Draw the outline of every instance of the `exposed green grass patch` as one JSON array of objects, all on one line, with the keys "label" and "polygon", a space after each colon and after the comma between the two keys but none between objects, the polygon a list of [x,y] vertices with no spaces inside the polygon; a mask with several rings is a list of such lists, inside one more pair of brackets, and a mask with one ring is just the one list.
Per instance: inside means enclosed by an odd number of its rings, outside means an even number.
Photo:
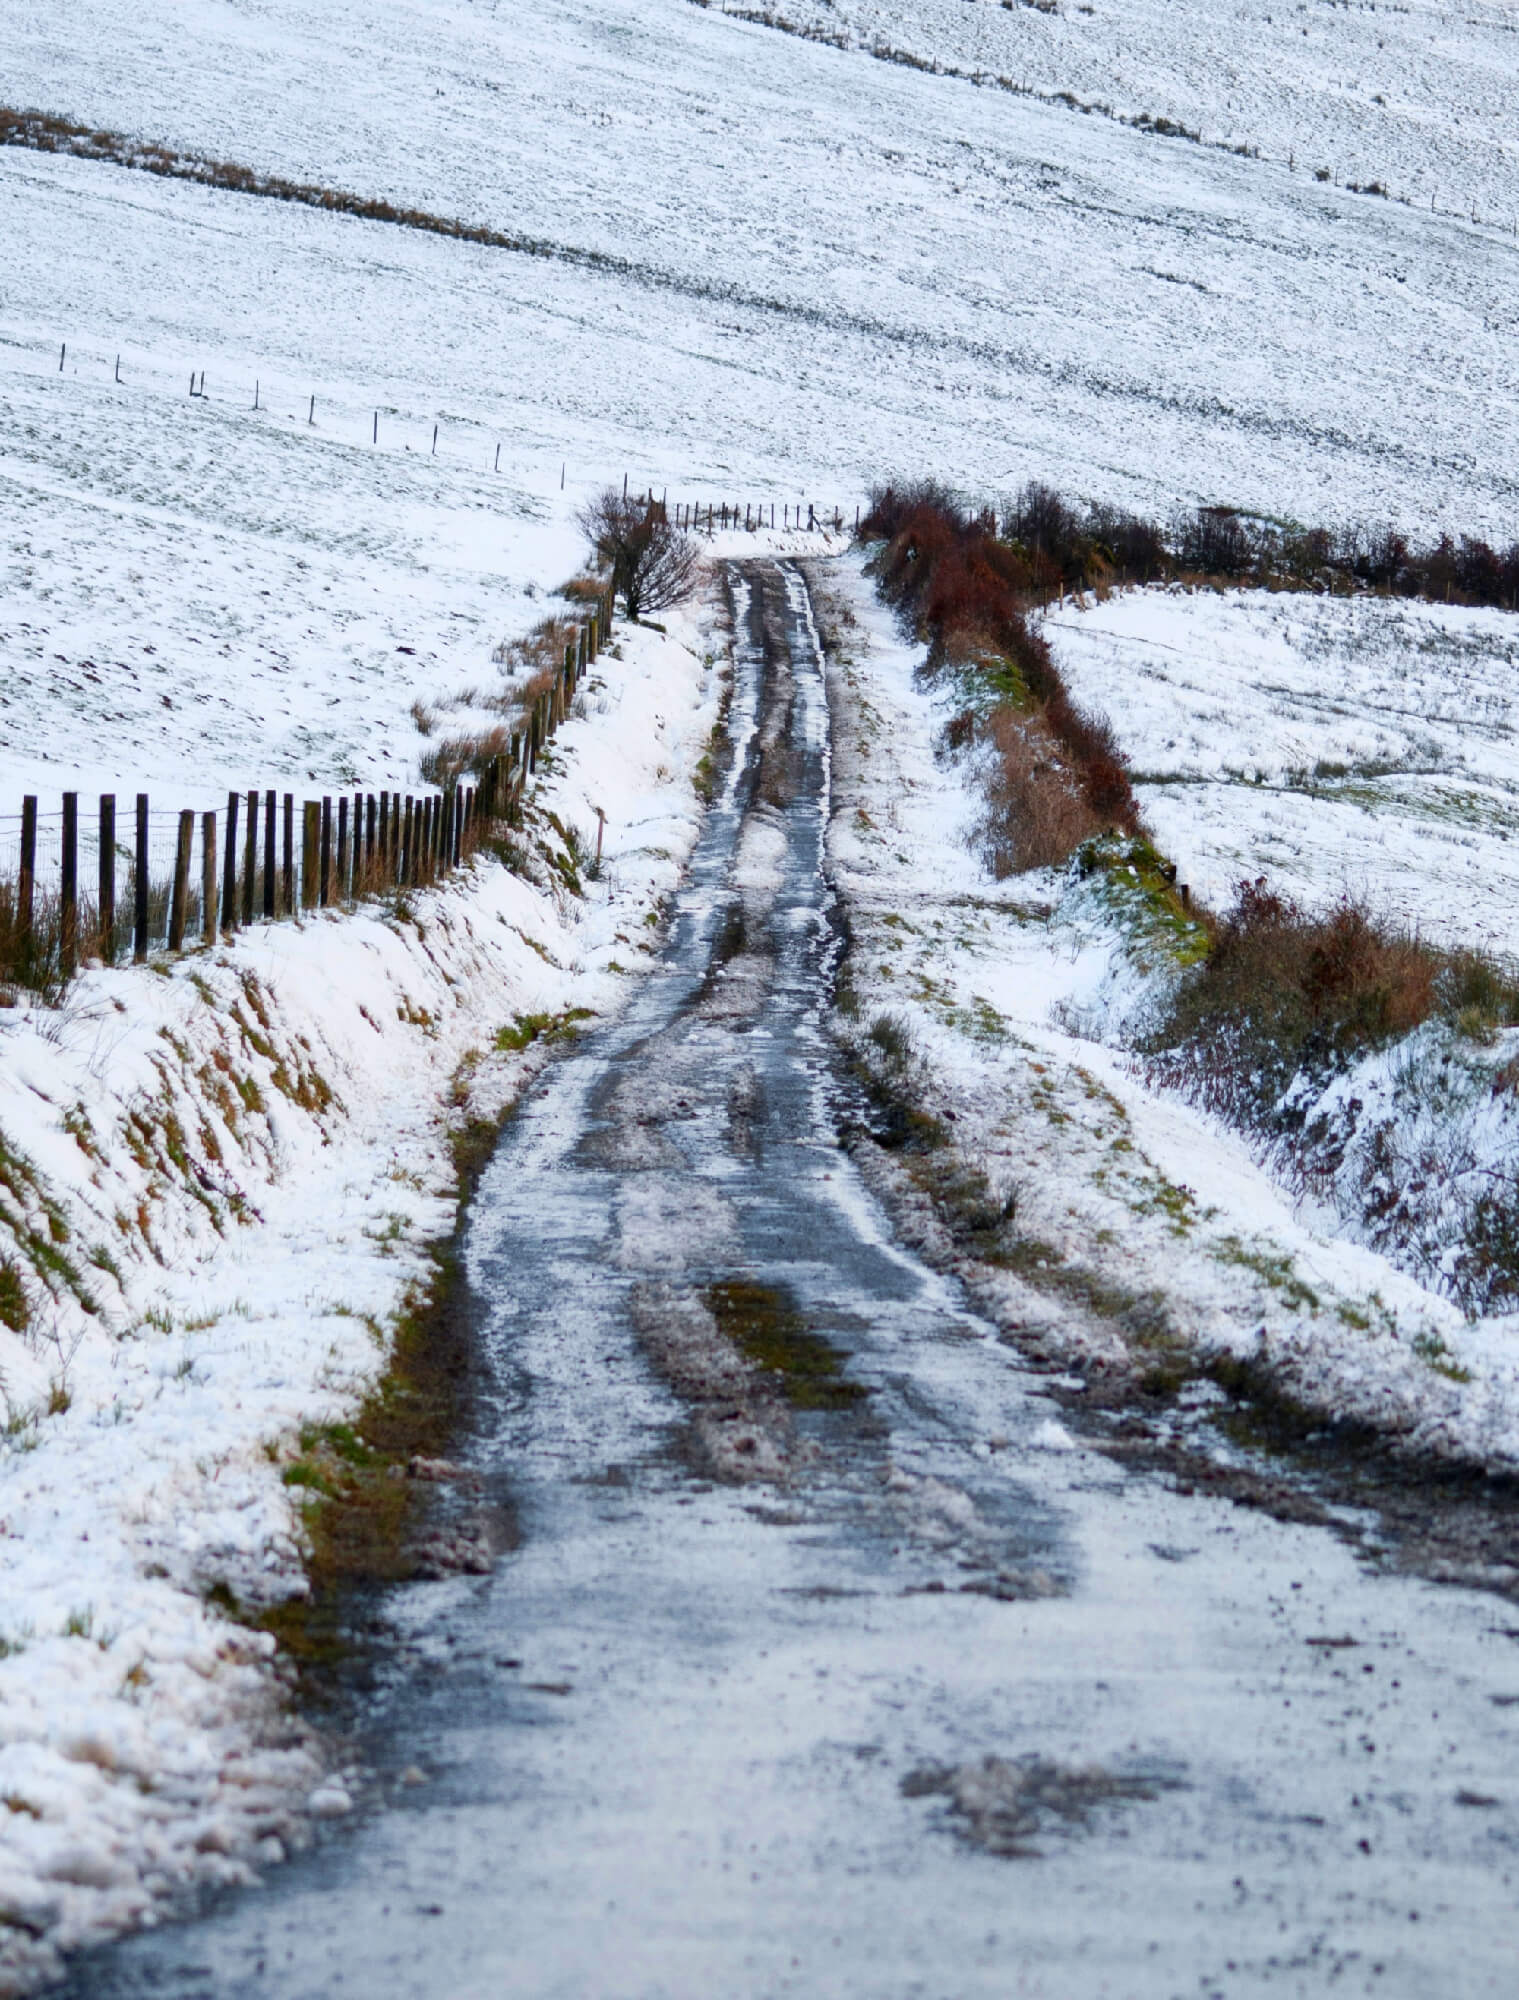
[{"label": "exposed green grass patch", "polygon": [[792,1407],[808,1410],[845,1409],[868,1395],[867,1388],[844,1377],[844,1356],[825,1338],[808,1327],[782,1290],[751,1280],[733,1280],[709,1286],[704,1298],[720,1329],[754,1363],[776,1377]]}]

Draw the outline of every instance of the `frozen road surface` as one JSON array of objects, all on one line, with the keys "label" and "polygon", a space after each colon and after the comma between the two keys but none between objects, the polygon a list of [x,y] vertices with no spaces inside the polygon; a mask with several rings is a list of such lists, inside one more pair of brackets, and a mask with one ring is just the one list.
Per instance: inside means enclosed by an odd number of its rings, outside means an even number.
[{"label": "frozen road surface", "polygon": [[736,637],[732,764],[674,913],[664,965],[628,1013],[554,1064],[509,1129],[476,1199],[468,1256],[488,1378],[467,1452],[489,1490],[509,1499],[519,1538],[489,1579],[412,1587],[392,1601],[393,1663],[360,1719],[384,1799],[258,1888],[75,1967],[80,1997],[214,1995],[728,2000],[733,1996],[1052,1996],[1512,1994],[1519,1817],[1519,1631],[1499,1601],[1367,1568],[1341,1540],[1122,1469],[1069,1429],[1042,1376],[894,1239],[838,1138],[854,1107],[825,1024],[837,938],[824,854],[829,794],[829,714],[806,584],[791,565],[758,562],[731,571]]}]

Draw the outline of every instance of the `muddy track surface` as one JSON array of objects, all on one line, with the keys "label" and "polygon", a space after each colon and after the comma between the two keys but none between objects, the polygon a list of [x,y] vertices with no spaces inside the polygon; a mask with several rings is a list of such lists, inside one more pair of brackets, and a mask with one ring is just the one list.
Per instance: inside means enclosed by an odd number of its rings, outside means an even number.
[{"label": "muddy track surface", "polygon": [[732,765],[675,910],[664,962],[626,1015],[553,1065],[508,1131],[478,1195],[468,1250],[488,1377],[465,1456],[488,1487],[509,1492],[521,1538],[490,1577],[408,1587],[389,1601],[389,1665],[358,1719],[376,1790],[361,1818],[258,1887],[77,1967],[78,1996],[690,1996],[1204,1995],[1512,1992],[1510,1916],[1519,1861],[1519,1625],[1490,1597],[1366,1569],[1337,1535],[1116,1463],[1066,1428],[1057,1378],[1027,1365],[956,1287],[897,1240],[838,1135],[855,1118],[826,1028],[836,942],[825,865],[830,736],[818,640],[803,574],[785,562],[732,568],[736,674]]}]

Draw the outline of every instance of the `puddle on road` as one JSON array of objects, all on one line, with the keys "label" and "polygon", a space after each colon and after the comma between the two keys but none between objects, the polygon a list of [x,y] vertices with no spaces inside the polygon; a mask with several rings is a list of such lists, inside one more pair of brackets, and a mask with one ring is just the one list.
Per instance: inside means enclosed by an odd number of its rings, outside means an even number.
[{"label": "puddle on road", "polygon": [[1001,1858],[1040,1858],[1043,1850],[1032,1842],[1042,1832],[1091,1832],[1099,1808],[1155,1800],[1162,1790],[1174,1788],[1177,1780],[1171,1776],[1117,1774],[1098,1766],[1068,1767],[1035,1755],[1010,1760],[991,1755],[955,1766],[924,1766],[906,1775],[899,1788],[905,1797],[943,1796],[948,1802],[947,1814],[956,1832],[968,1843]]}]

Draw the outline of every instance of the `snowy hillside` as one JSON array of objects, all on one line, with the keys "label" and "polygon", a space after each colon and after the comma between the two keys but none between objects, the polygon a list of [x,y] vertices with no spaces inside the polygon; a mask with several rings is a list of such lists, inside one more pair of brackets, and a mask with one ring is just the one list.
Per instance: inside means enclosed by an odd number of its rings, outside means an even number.
[{"label": "snowy hillside", "polygon": [[1263,874],[1282,891],[1315,908],[1347,894],[1439,943],[1516,955],[1514,910],[1519,871],[1519,760],[1515,748],[1519,622],[1509,613],[1371,599],[1321,598],[1303,594],[1182,592],[1136,592],[1084,610],[1065,609],[1045,623],[1061,666],[1081,700],[1117,719],[1145,816],[1198,895],[1217,909],[1228,906],[1240,881]]},{"label": "snowy hillside", "polygon": [[[1519,41],[1500,9],[1454,35],[1438,14],[1314,8],[1307,37],[1251,8],[1230,25],[1237,75],[1205,59],[1219,36],[1214,8],[824,7],[845,50],[679,0],[549,0],[528,9],[379,0],[332,6],[81,2],[10,10],[1,96],[114,131],[532,236],[539,254],[516,254],[7,146],[0,150],[0,630],[6,791],[72,768],[86,785],[204,778],[208,805],[226,782],[403,778],[419,747],[405,717],[414,696],[476,679],[494,641],[529,620],[524,586],[557,582],[574,563],[573,502],[619,470],[673,491],[847,500],[884,473],[930,470],[992,493],[1037,474],[1099,497],[1162,508],[1193,497],[1315,518],[1370,518],[1510,535],[1519,512],[1519,443],[1507,348],[1519,309],[1519,238],[1344,190],[1309,173],[1353,73],[1369,103],[1393,66],[1406,87],[1374,114],[1378,145],[1342,170],[1414,184],[1418,131],[1438,119],[1456,200],[1519,209],[1501,105],[1519,70]],[[1113,68],[1107,97],[1261,150],[1250,158],[871,56],[881,37],[928,62],[977,65],[1085,95]]]}]

